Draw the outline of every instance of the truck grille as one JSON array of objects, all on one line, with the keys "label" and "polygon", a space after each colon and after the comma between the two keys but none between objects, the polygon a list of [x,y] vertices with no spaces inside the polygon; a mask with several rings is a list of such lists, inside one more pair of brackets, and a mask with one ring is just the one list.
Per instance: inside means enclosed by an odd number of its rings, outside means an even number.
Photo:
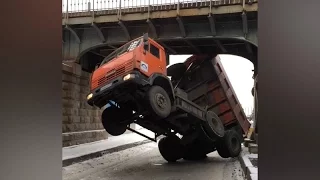
[{"label": "truck grille", "polygon": [[112,70],[107,73],[106,72],[107,76],[103,76],[101,77],[97,80],[92,82],[92,89],[98,88],[99,87],[103,85],[108,83],[114,79],[118,77],[126,75],[126,73],[127,73],[133,70],[133,62],[128,62],[130,63],[127,63],[123,66],[118,67],[120,68],[114,69]]}]

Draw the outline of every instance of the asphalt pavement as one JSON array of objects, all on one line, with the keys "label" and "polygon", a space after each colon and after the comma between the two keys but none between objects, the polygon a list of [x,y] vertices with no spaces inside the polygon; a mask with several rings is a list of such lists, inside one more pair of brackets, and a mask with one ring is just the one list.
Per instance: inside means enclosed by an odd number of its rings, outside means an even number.
[{"label": "asphalt pavement", "polygon": [[223,159],[215,152],[209,154],[207,159],[200,161],[189,161],[181,160],[176,163],[167,163],[161,156],[158,150],[156,143],[152,142],[116,152],[115,152],[81,162],[73,164],[69,166],[63,167],[63,179],[66,180],[243,180],[242,171],[238,158],[233,158]]}]

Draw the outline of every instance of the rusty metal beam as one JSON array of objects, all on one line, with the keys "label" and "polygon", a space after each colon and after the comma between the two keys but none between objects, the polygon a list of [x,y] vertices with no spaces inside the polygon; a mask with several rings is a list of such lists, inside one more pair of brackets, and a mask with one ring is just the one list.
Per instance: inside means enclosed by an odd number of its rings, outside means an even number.
[{"label": "rusty metal beam", "polygon": [[67,25],[65,27],[66,30],[70,31],[70,32],[74,37],[77,43],[80,44],[81,42],[79,35],[76,33],[76,31]]},{"label": "rusty metal beam", "polygon": [[214,16],[211,12],[208,16],[209,24],[210,24],[211,34],[214,36],[216,36],[217,32],[216,34],[216,28],[215,23]]},{"label": "rusty metal beam", "polygon": [[[105,52],[110,53],[111,50],[111,52],[118,48],[117,48],[111,45],[109,46],[109,45],[107,45],[108,48],[105,48],[100,50],[100,53],[105,54]],[[111,48],[110,46],[112,46]],[[109,52],[107,52],[108,50]],[[109,48],[110,47],[110,48]]]},{"label": "rusty metal beam", "polygon": [[105,49],[101,49],[100,52],[102,54],[107,54],[113,51],[115,49],[107,48],[103,48]]},{"label": "rusty metal beam", "polygon": [[189,40],[185,40],[185,41],[189,46],[193,48],[196,53],[201,54],[201,53],[200,49],[193,45]]},{"label": "rusty metal beam", "polygon": [[245,11],[243,11],[241,15],[242,16],[242,20],[243,30],[244,36],[246,39],[248,32],[248,23],[247,16]]},{"label": "rusty metal beam", "polygon": [[150,18],[148,18],[146,22],[148,23],[149,27],[153,33],[155,39],[159,38],[158,37],[157,31],[154,25],[154,24]]},{"label": "rusty metal beam", "polygon": [[119,19],[118,23],[124,32],[126,37],[127,37],[127,40],[131,40],[131,37],[129,32],[127,28],[124,23],[120,20]]},{"label": "rusty metal beam", "polygon": [[[246,45],[243,43],[229,43],[227,44],[223,44],[223,46],[231,46],[242,45]],[[188,45],[177,45],[173,46],[169,46],[172,48],[187,48],[191,46]],[[198,49],[199,48],[206,47],[211,47],[214,45],[210,44],[197,44]],[[215,45],[216,47],[216,44]]]},{"label": "rusty metal beam", "polygon": [[165,44],[166,43],[161,42],[157,42],[160,44],[166,49],[172,53],[173,54],[177,54],[177,52],[173,49]]},{"label": "rusty metal beam", "polygon": [[97,34],[101,40],[102,42],[106,42],[106,40],[100,28],[94,23],[91,24],[91,25],[95,30],[97,33]]},{"label": "rusty metal beam", "polygon": [[106,56],[99,53],[92,51],[88,51],[91,53],[102,57],[106,57]]},{"label": "rusty metal beam", "polygon": [[215,44],[218,46],[222,53],[226,53],[227,51],[223,45],[219,40],[214,40]]},{"label": "rusty metal beam", "polygon": [[253,54],[253,52],[251,44],[250,44],[246,42],[245,44],[246,48],[249,53],[249,54]]},{"label": "rusty metal beam", "polygon": [[66,43],[65,38],[65,34],[62,30],[62,44],[65,44]]},{"label": "rusty metal beam", "polygon": [[179,16],[177,16],[176,19],[179,25],[180,30],[181,34],[182,37],[186,37],[186,31],[181,17]]},{"label": "rusty metal beam", "polygon": [[109,44],[106,46],[113,48],[113,49],[117,49],[118,48],[110,44]]},{"label": "rusty metal beam", "polygon": [[100,52],[102,54],[106,54],[111,53],[109,52],[114,50],[112,49],[101,49]]}]

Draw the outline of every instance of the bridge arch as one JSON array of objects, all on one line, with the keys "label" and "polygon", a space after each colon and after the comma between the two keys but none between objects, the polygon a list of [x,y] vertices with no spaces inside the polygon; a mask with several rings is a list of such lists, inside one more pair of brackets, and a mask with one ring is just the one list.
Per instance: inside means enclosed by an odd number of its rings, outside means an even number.
[{"label": "bridge arch", "polygon": [[[249,60],[253,63],[255,71],[257,71],[258,63],[257,55],[258,47],[256,42],[252,42],[242,37],[199,37],[197,38],[173,38],[163,39],[159,38],[155,40],[163,45],[167,51],[170,55],[175,54],[175,55],[184,54],[227,54],[239,56]],[[104,57],[105,57],[118,47],[119,47],[126,42],[121,43],[116,46],[105,43],[98,44],[86,49],[79,53],[76,59],[76,63],[79,63],[84,71],[91,72],[93,71],[96,64],[102,61]]]}]

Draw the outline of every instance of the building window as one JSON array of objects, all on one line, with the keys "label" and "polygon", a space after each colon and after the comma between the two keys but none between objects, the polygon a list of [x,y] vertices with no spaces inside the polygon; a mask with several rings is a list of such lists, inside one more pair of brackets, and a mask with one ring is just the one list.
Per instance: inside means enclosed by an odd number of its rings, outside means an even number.
[{"label": "building window", "polygon": [[150,53],[155,56],[155,57],[160,58],[159,48],[158,48],[152,44],[150,44]]}]

